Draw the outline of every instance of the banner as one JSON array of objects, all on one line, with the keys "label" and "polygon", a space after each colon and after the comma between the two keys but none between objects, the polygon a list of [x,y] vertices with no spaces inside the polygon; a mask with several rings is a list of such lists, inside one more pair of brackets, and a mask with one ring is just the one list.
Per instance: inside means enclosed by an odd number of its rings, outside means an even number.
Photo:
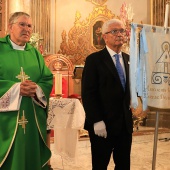
[{"label": "banner", "polygon": [[[134,91],[140,95],[143,101],[143,109],[146,110],[148,106],[160,109],[170,109],[170,34],[169,32],[165,33],[164,27],[159,27],[155,26],[154,28],[151,26],[147,25],[143,25],[140,32],[139,45],[139,55],[135,56],[134,53],[129,54],[133,56],[130,57],[131,60],[136,60],[136,57],[138,58],[138,61],[134,67],[134,64],[130,65],[130,69],[138,68],[135,71],[137,76],[134,80],[134,75],[130,75],[130,77],[132,77],[130,81],[134,81],[136,85],[131,91],[132,101],[132,102],[137,100],[133,98],[134,94]],[[135,46],[131,47],[130,47],[133,52],[134,47]],[[136,31],[133,25],[132,30]]]}]

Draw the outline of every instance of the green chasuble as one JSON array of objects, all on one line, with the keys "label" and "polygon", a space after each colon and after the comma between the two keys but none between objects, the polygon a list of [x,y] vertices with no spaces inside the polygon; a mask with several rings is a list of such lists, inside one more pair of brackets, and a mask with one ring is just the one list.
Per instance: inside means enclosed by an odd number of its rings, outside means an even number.
[{"label": "green chasuble", "polygon": [[[51,157],[51,153],[49,149],[46,144],[46,130],[47,108],[42,108],[39,104],[35,103],[31,97],[22,96],[21,102],[19,110],[8,110],[9,102],[8,98],[15,97],[9,93],[9,92],[15,84],[22,81],[16,77],[20,74],[21,66],[25,74],[29,76],[29,80],[31,80],[37,84],[37,85],[42,91],[47,102],[48,107],[48,101],[52,86],[52,80],[53,76],[51,72],[45,65],[44,60],[41,54],[33,47],[27,43],[24,51],[18,50],[13,49],[8,36],[4,38],[0,38],[0,170],[47,170],[47,163]],[[25,116],[25,126],[19,123],[23,115]],[[7,112],[2,110],[7,106]]]}]

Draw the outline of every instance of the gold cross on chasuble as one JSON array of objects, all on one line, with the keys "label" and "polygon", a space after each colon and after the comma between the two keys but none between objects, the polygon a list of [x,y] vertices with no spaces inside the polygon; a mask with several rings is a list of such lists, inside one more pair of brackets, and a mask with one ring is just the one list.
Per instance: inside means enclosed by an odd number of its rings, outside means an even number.
[{"label": "gold cross on chasuble", "polygon": [[24,130],[24,135],[25,133],[26,124],[28,123],[28,122],[26,118],[25,119],[24,109],[23,111],[23,115],[22,115],[20,120],[18,120],[18,124],[21,125]]},{"label": "gold cross on chasuble", "polygon": [[19,75],[15,77],[21,80],[21,82],[23,82],[29,78],[31,78],[29,76],[24,73],[26,72],[24,72],[22,67],[21,66],[21,70]]}]

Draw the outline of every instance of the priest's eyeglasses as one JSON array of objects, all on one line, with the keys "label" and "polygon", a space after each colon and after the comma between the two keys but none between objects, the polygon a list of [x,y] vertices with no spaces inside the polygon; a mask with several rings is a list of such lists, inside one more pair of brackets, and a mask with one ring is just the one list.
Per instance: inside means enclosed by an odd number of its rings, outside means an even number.
[{"label": "priest's eyeglasses", "polygon": [[34,28],[35,27],[31,24],[29,24],[22,22],[17,22],[13,24],[18,24],[20,28],[25,29],[26,27],[30,30],[32,31]]},{"label": "priest's eyeglasses", "polygon": [[111,31],[104,33],[107,34],[111,33],[113,35],[117,35],[118,33],[123,34],[125,34],[125,31],[127,30],[123,29],[118,30],[114,29],[116,30],[111,30]]}]

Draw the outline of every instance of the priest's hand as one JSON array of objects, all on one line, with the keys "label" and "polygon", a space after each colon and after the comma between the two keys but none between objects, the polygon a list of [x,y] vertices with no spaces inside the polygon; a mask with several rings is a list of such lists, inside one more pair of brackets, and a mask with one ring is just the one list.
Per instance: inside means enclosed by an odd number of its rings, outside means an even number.
[{"label": "priest's hand", "polygon": [[23,82],[20,84],[20,94],[21,96],[25,96],[34,97],[36,92],[37,87],[36,83],[35,83],[30,80],[27,80]]},{"label": "priest's hand", "polygon": [[106,128],[104,121],[100,121],[96,123],[94,123],[94,130],[95,134],[101,137],[107,138],[105,137],[107,137],[107,133]]}]

